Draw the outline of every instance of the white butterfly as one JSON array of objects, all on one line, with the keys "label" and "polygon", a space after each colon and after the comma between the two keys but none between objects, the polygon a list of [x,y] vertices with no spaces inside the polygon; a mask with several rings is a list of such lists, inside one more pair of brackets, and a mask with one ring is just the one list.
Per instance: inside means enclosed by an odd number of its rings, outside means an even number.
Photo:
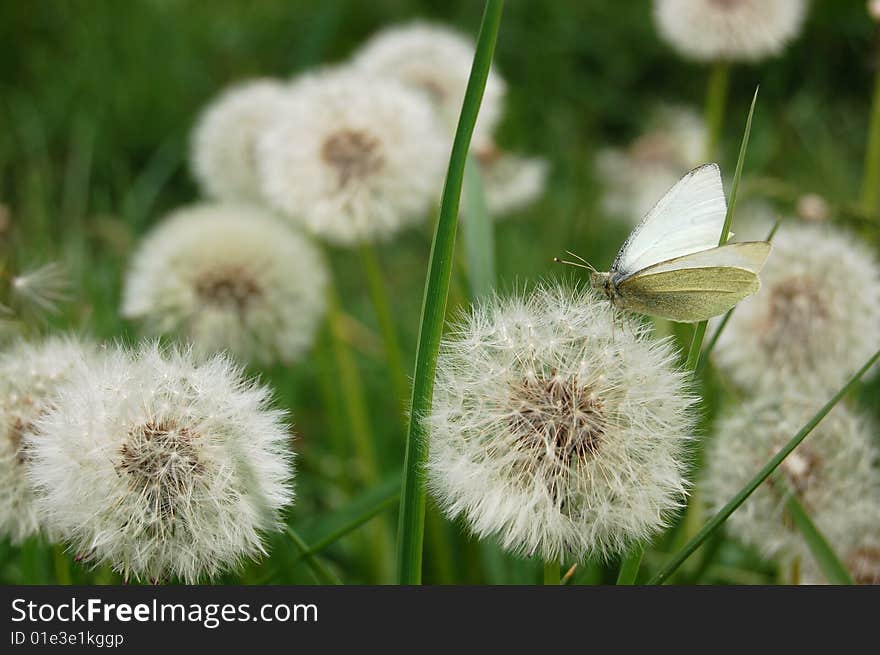
[{"label": "white butterfly", "polygon": [[609,272],[591,272],[590,285],[602,291],[614,305],[629,310],[681,322],[698,322],[723,313],[760,288],[758,274],[771,250],[768,242],[747,242],[718,246],[727,209],[719,167],[715,164],[706,164],[689,172],[670,189],[637,226],[620,249]]}]

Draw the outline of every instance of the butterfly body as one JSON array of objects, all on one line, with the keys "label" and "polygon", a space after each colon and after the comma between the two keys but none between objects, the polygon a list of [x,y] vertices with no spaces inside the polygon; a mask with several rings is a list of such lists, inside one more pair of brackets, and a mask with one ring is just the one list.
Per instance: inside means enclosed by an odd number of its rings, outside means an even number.
[{"label": "butterfly body", "polygon": [[758,274],[771,249],[768,242],[748,242],[717,246],[724,225],[726,206],[719,169],[714,163],[690,171],[663,197],[633,232],[621,248],[609,272],[592,272],[590,285],[604,294],[614,306],[634,312],[666,318],[678,322],[699,322],[725,312],[760,288]]}]

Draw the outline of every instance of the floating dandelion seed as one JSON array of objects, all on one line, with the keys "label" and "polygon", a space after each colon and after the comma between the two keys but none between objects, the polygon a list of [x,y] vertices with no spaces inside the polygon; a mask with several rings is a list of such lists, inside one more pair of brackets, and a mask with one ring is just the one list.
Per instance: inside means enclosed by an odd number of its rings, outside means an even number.
[{"label": "floating dandelion seed", "polygon": [[[839,404],[779,467],[779,472],[823,534],[829,534],[841,514],[852,516],[852,507],[880,490],[880,477],[876,468],[878,454],[873,442],[871,426],[861,417]],[[763,396],[750,401],[720,420],[715,438],[709,442],[706,459],[705,492],[711,511],[717,511],[734,496],[815,412],[821,402],[806,396],[777,396]],[[786,496],[781,486],[770,478],[727,521],[727,530],[745,544],[755,547],[767,557],[810,556],[800,534],[785,510]]]},{"label": "floating dandelion seed", "polygon": [[806,12],[806,0],[654,0],[654,15],[661,36],[684,57],[705,61],[757,61],[780,53],[800,32]]},{"label": "floating dandelion seed", "polygon": [[677,182],[682,175],[699,164],[703,155],[705,136],[705,126],[698,114],[686,108],[664,105],[653,112],[649,129],[625,149],[608,148],[599,151],[596,160],[597,171],[603,188],[602,209],[611,216],[620,218],[633,226],[643,218],[663,194]]},{"label": "floating dandelion seed", "polygon": [[[450,133],[455,131],[475,53],[474,43],[465,36],[444,26],[423,22],[415,22],[384,29],[366,42],[353,58],[354,65],[372,74],[394,78],[426,95],[431,101]],[[478,147],[491,142],[492,134],[502,114],[506,84],[493,67],[489,73],[480,105],[480,110],[474,130],[473,143]]]},{"label": "floating dandelion seed", "polygon": [[475,153],[482,174],[487,207],[490,215],[497,218],[521,209],[531,204],[544,193],[548,174],[548,164],[545,159],[524,157],[513,153],[504,152],[492,146],[483,148]]},{"label": "floating dandelion seed", "polygon": [[439,128],[428,101],[392,80],[376,79],[354,70],[336,70],[307,76],[294,84],[282,121],[266,132],[260,140],[259,155],[263,190],[268,203],[317,236],[337,244],[350,246],[365,241],[387,238],[405,226],[425,219],[438,196],[448,152],[448,140]]},{"label": "floating dandelion seed", "polygon": [[0,534],[7,536],[14,542],[19,542],[39,531],[40,523],[26,474],[31,454],[25,447],[25,440],[32,437],[34,422],[54,406],[56,388],[65,381],[75,363],[95,356],[93,347],[74,337],[54,337],[39,343],[18,342],[0,355]]},{"label": "floating dandelion seed", "polygon": [[738,386],[774,390],[792,385],[810,385],[818,392],[835,390],[874,352],[880,340],[880,265],[867,248],[847,233],[827,225],[784,224],[774,239],[774,250],[761,274],[762,287],[758,293],[739,304],[713,352],[718,365]]},{"label": "floating dandelion seed", "polygon": [[147,236],[134,256],[126,282],[122,312],[126,317],[142,319],[150,332],[155,334],[178,333],[189,339],[200,352],[211,352],[227,349],[242,359],[268,363],[278,359],[284,362],[296,361],[311,344],[325,308],[326,267],[320,254],[309,241],[263,210],[246,206],[204,204],[176,211]]},{"label": "floating dandelion seed", "polygon": [[429,437],[428,484],[447,516],[463,516],[479,537],[495,536],[505,549],[550,561],[567,555],[579,559],[617,554],[661,529],[685,497],[685,451],[692,434],[694,397],[688,392],[686,375],[673,367],[676,355],[669,341],[652,341],[647,327],[619,315],[614,318],[608,304],[591,293],[549,285],[529,295],[495,300],[479,307],[445,340],[439,359],[432,412],[426,421]]},{"label": "floating dandelion seed", "polygon": [[15,298],[18,304],[31,310],[49,314],[57,313],[58,305],[70,299],[70,278],[66,268],[59,263],[53,262],[37,268],[12,277],[10,284],[11,295]]},{"label": "floating dandelion seed", "polygon": [[195,361],[189,352],[173,349],[163,352],[154,344],[145,344],[135,354],[115,348],[96,365],[77,364],[58,392],[58,403],[34,423],[40,437],[28,443],[32,459],[29,476],[36,490],[37,504],[47,524],[88,560],[109,564],[128,578],[162,580],[175,576],[190,583],[234,566],[242,559],[263,553],[261,532],[278,527],[280,511],[292,500],[290,435],[281,412],[269,408],[269,390],[244,379],[240,370],[220,355],[205,361]]},{"label": "floating dandelion seed", "polygon": [[237,85],[225,91],[204,110],[193,132],[191,147],[191,166],[195,176],[206,195],[223,200],[252,202],[261,199],[257,167],[257,139],[266,129],[279,119],[288,90],[288,86],[275,80],[261,79]]}]

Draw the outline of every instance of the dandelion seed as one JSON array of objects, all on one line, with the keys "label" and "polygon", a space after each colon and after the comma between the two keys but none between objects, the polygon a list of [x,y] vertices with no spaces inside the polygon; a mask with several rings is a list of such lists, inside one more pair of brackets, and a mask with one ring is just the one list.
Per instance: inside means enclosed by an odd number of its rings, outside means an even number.
[{"label": "dandelion seed", "polygon": [[261,196],[257,167],[257,139],[266,129],[280,118],[288,91],[287,85],[274,80],[261,79],[237,85],[227,90],[204,110],[193,132],[191,148],[191,166],[198,183],[206,195],[222,200],[252,202],[259,201]]},{"label": "dandelion seed", "polygon": [[54,406],[56,388],[65,381],[75,363],[94,356],[94,347],[75,337],[54,337],[39,343],[17,342],[0,355],[0,533],[17,543],[40,531],[40,522],[26,475],[26,469],[31,458],[25,442],[33,430],[34,422]]},{"label": "dandelion seed", "polygon": [[638,223],[654,205],[685,173],[701,163],[705,137],[705,127],[701,118],[693,111],[682,107],[662,106],[653,112],[648,130],[625,149],[608,148],[599,151],[596,158],[597,172],[603,187],[602,208],[610,216],[620,218],[630,225]]},{"label": "dandelion seed", "polygon": [[180,349],[162,351],[152,342],[132,353],[119,349],[110,350],[98,365],[77,364],[65,384],[59,388],[57,405],[34,422],[39,438],[29,443],[32,460],[29,477],[36,490],[37,504],[47,524],[89,561],[109,564],[121,574],[142,580],[178,578],[191,583],[232,567],[245,557],[254,557],[264,551],[261,532],[279,527],[281,510],[292,501],[290,435],[281,412],[269,408],[269,390],[244,379],[240,370],[222,355],[203,361]]},{"label": "dandelion seed", "polygon": [[718,366],[739,386],[773,391],[790,386],[809,386],[819,392],[836,390],[875,350],[880,340],[880,265],[868,249],[847,233],[827,225],[784,224],[774,239],[774,249],[761,274],[762,286],[758,293],[740,303],[719,340],[714,353]]},{"label": "dandelion seed", "polygon": [[142,319],[148,331],[154,334],[180,334],[193,343],[197,350],[208,353],[226,349],[242,359],[268,363],[278,359],[288,363],[297,360],[313,342],[315,332],[325,310],[326,267],[317,249],[304,238],[263,210],[239,205],[203,204],[174,212],[147,236],[134,255],[125,285],[122,312],[126,317]]},{"label": "dandelion seed", "polygon": [[705,61],[756,61],[778,54],[800,33],[807,9],[805,0],[654,0],[654,15],[660,35],[683,57]]},{"label": "dandelion seed", "polygon": [[448,140],[439,128],[429,102],[394,81],[369,77],[357,70],[336,70],[307,76],[293,86],[283,120],[265,133],[259,143],[259,160],[265,201],[313,234],[336,244],[350,246],[361,242],[387,238],[405,226],[426,219],[430,208],[436,203],[448,154]]},{"label": "dandelion seed", "polygon": [[676,355],[669,341],[652,341],[645,326],[622,316],[613,316],[608,304],[589,292],[548,285],[530,295],[492,301],[477,308],[445,340],[439,358],[432,413],[425,420],[429,435],[428,485],[448,517],[463,516],[478,537],[494,536],[506,550],[551,561],[568,555],[579,560],[622,553],[631,543],[645,540],[668,523],[668,518],[685,500],[685,451],[692,434],[694,397],[688,391],[686,375],[674,367]]},{"label": "dandelion seed", "polygon": [[500,217],[517,211],[530,205],[544,193],[548,174],[548,164],[545,159],[524,157],[516,154],[501,151],[493,146],[483,148],[476,152],[476,159],[480,165],[488,211],[492,217]]},{"label": "dandelion seed", "polygon": [[[861,505],[864,497],[874,495],[880,490],[880,478],[876,468],[878,453],[872,442],[872,429],[865,419],[839,404],[777,469],[822,533],[828,535],[842,513],[852,516],[852,506]],[[715,437],[709,443],[706,456],[705,493],[711,512],[717,511],[735,495],[814,413],[822,402],[807,395],[764,396],[748,401],[720,420]],[[729,533],[769,558],[811,557],[799,531],[785,510],[787,497],[780,485],[770,478],[726,522]]]},{"label": "dandelion seed", "polygon": [[[474,43],[465,36],[444,26],[425,22],[415,22],[384,29],[366,42],[353,58],[354,65],[372,74],[394,78],[428,96],[451,135],[455,131],[475,53]],[[478,147],[488,144],[502,114],[506,84],[493,67],[489,73],[480,105],[480,112],[474,129],[473,144]]]},{"label": "dandelion seed", "polygon": [[10,292],[20,305],[29,309],[47,314],[53,314],[57,312],[59,304],[69,300],[70,296],[70,278],[66,268],[59,263],[53,262],[40,267],[20,274],[13,277],[10,284]]}]

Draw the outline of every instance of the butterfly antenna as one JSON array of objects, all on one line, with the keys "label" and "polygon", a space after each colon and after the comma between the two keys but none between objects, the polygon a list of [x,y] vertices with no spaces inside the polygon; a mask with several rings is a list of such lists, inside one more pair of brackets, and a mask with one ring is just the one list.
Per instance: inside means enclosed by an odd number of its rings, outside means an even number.
[{"label": "butterfly antenna", "polygon": [[591,264],[581,257],[570,251],[565,252],[579,261],[564,260],[554,256],[554,262],[560,263],[588,270],[592,272],[597,272],[595,268]]}]

